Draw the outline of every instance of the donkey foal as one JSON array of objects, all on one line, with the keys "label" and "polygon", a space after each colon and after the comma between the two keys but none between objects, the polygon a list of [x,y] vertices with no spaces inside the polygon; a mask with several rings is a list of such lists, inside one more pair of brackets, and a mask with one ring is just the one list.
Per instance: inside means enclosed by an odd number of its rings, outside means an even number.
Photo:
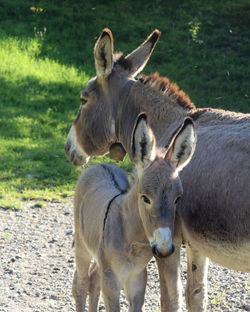
[{"label": "donkey foal", "polygon": [[[174,246],[172,240],[175,215],[175,202],[182,194],[182,188],[178,173],[191,159],[194,149],[196,138],[192,120],[188,117],[174,134],[168,147],[164,150],[158,151],[155,146],[155,137],[148,125],[146,115],[143,113],[138,116],[132,135],[131,144],[138,173],[130,187],[125,173],[116,166],[106,164],[93,166],[85,171],[80,178],[77,185],[74,200],[75,242],[76,268],[73,281],[73,296],[75,300],[77,312],[84,312],[86,296],[89,292],[89,311],[97,311],[100,289],[102,290],[106,311],[113,312],[120,311],[119,302],[120,289],[123,287],[129,304],[129,311],[142,311],[147,278],[146,266],[153,255],[160,257],[166,257],[174,253]],[[91,259],[95,260],[94,264],[90,267]]]}]

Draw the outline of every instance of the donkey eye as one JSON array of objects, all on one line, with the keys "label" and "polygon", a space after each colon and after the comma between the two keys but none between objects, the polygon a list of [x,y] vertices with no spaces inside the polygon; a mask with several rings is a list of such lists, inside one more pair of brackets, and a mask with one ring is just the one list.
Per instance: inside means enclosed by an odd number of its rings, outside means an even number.
[{"label": "donkey eye", "polygon": [[85,91],[83,91],[80,93],[80,97],[81,103],[82,105],[86,104],[88,100],[87,101],[88,95],[89,94]]},{"label": "donkey eye", "polygon": [[87,103],[87,100],[83,98],[81,98],[81,104],[83,105]]},{"label": "donkey eye", "polygon": [[177,196],[177,197],[174,202],[174,204],[177,204],[177,201],[178,203],[181,198],[181,196]]},{"label": "donkey eye", "polygon": [[151,204],[151,202],[149,198],[147,196],[143,195],[141,196],[143,197],[141,197],[146,204]]}]

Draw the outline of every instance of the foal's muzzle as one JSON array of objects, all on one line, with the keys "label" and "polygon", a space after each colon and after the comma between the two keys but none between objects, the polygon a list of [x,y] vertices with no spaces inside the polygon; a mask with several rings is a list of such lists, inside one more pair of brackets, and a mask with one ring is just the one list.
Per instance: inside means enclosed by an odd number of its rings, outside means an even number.
[{"label": "foal's muzzle", "polygon": [[172,244],[171,248],[164,251],[157,248],[157,246],[155,245],[152,246],[152,252],[154,256],[158,258],[162,258],[167,257],[174,253],[175,249],[174,245]]},{"label": "foal's muzzle", "polygon": [[154,230],[152,238],[150,239],[150,243],[153,255],[160,258],[169,256],[173,253],[175,249],[173,244],[172,235],[172,230],[168,227],[160,227]]}]

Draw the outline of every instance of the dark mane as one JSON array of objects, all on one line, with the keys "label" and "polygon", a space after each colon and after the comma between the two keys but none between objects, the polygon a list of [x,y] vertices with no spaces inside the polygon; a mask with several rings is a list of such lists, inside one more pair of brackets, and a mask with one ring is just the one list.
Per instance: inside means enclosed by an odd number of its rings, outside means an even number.
[{"label": "dark mane", "polygon": [[188,95],[186,95],[184,91],[180,90],[177,84],[173,83],[170,82],[168,78],[164,77],[160,77],[158,73],[155,73],[148,76],[143,76],[143,75],[139,77],[139,81],[145,85],[149,86],[153,89],[157,91],[162,93],[163,95],[176,101],[176,103],[183,107],[190,109],[195,109],[196,107],[195,106],[190,99]]},{"label": "dark mane", "polygon": [[130,60],[126,59],[122,52],[118,52],[120,53],[115,53],[113,57],[114,61],[114,67],[118,65],[119,66],[123,68],[125,70],[131,71],[130,70],[132,69],[132,62]]}]

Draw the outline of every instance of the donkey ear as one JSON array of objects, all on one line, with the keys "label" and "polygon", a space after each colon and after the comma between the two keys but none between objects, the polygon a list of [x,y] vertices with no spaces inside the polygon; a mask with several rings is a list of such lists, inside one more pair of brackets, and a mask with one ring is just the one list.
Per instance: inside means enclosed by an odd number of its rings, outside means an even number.
[{"label": "donkey ear", "polygon": [[149,36],[144,43],[143,43],[136,49],[125,58],[130,61],[132,64],[132,68],[130,71],[129,75],[133,77],[135,77],[139,72],[143,70],[149,59],[153,50],[154,50],[156,44],[161,34],[161,32],[156,29]]},{"label": "donkey ear", "polygon": [[139,165],[144,168],[146,167],[154,160],[155,156],[155,138],[153,133],[151,129],[148,124],[147,117],[148,116],[144,113],[140,113],[137,118],[132,134],[132,143],[131,141],[132,149],[132,155],[134,160],[137,165]]},{"label": "donkey ear", "polygon": [[95,64],[97,77],[102,77],[104,78],[109,75],[112,69],[113,65],[113,39],[112,32],[107,28],[105,28],[96,43],[94,49]]},{"label": "donkey ear", "polygon": [[176,131],[173,136],[169,145],[168,150],[165,157],[166,161],[176,170],[179,171],[183,169],[187,165],[191,159],[195,149],[196,143],[196,133],[193,121],[191,118],[186,118],[183,123]]}]

